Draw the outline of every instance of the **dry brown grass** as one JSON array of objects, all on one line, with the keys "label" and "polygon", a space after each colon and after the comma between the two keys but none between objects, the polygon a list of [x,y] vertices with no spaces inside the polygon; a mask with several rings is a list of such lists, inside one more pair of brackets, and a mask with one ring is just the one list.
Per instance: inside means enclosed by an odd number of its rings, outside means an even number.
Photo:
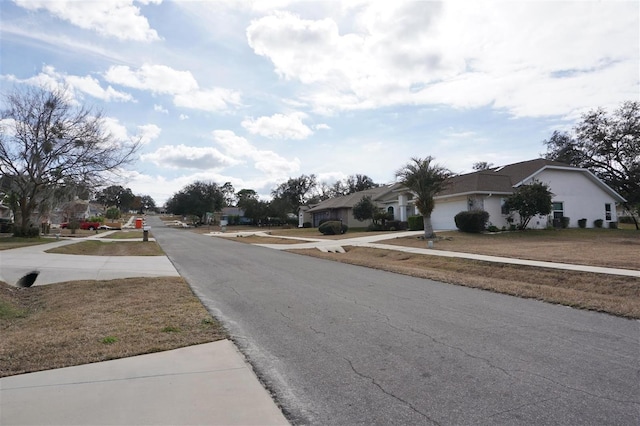
[{"label": "dry brown grass", "polygon": [[640,318],[640,278],[607,275],[512,265],[443,257],[413,254],[396,251],[359,247],[345,247],[347,254],[323,253],[318,250],[290,250],[296,253],[408,275],[443,282],[488,290],[520,297],[531,298],[578,308],[610,313],[616,315],[631,318]]},{"label": "dry brown grass", "polygon": [[36,238],[25,238],[8,236],[0,238],[0,250],[6,250],[23,247],[36,245],[48,243],[54,240],[40,237]]},{"label": "dry brown grass", "polygon": [[50,253],[76,255],[118,256],[154,256],[165,255],[160,247],[155,241],[139,242],[126,241],[120,242],[113,242],[94,240],[89,240],[48,250],[45,252]]},{"label": "dry brown grass", "polygon": [[[488,255],[555,262],[640,270],[640,232],[633,230],[588,229],[569,229],[567,230],[549,230],[501,233],[493,234],[473,234],[458,232],[448,232],[438,233],[439,239],[434,241],[434,249]],[[427,245],[423,239],[413,237],[386,240],[381,243],[388,244],[423,248]]]},{"label": "dry brown grass", "polygon": [[[112,233],[107,235],[101,236],[101,238],[110,239],[138,239],[142,242],[143,235],[143,231],[140,229],[136,229],[134,230],[120,231],[116,231]],[[148,237],[152,237],[151,232],[148,232]]]},{"label": "dry brown grass", "polygon": [[183,279],[179,277],[137,278],[103,281],[78,281],[20,289],[0,282],[0,377],[30,372],[89,363],[161,351],[223,339],[227,336],[221,325],[211,317]]}]

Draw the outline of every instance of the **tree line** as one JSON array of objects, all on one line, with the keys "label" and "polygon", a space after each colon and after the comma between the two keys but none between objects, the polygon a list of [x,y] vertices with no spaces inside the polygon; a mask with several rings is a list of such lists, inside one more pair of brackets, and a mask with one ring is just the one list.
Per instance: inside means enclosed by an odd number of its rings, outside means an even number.
[{"label": "tree line", "polygon": [[[33,227],[34,217],[45,215],[60,204],[78,197],[85,199],[98,188],[105,188],[96,193],[96,201],[120,210],[155,209],[155,201],[147,195],[134,195],[129,188],[108,184],[116,171],[134,162],[141,143],[140,139],[117,140],[105,129],[102,112],[75,102],[65,89],[28,88],[20,90],[16,89],[5,96],[0,118],[0,201],[11,208],[16,218],[15,234],[27,235]],[[556,131],[543,143],[547,148],[546,158],[588,169],[623,197],[625,213],[632,217],[637,229],[640,212],[640,101],[626,101],[611,113],[599,108],[584,114],[571,131]],[[273,218],[285,221],[297,213],[299,207],[378,186],[369,176],[357,174],[331,184],[317,181],[316,175],[303,175],[279,184],[272,190],[270,201],[260,200],[255,190],[244,188],[236,192],[231,183],[195,182],[175,193],[166,203],[166,209],[174,213],[204,218],[206,213],[219,211],[226,206],[236,206],[244,210],[245,216],[256,222]],[[434,206],[433,198],[453,173],[434,162],[432,157],[414,158],[396,173],[396,178],[416,194],[416,205],[425,217],[429,218]],[[474,169],[481,170],[492,167],[489,162],[474,163]],[[431,224],[425,222],[425,230]]]},{"label": "tree line", "polygon": [[330,185],[324,182],[319,182],[314,174],[304,175],[295,178],[291,178],[275,187],[271,192],[271,197],[269,201],[261,200],[257,192],[253,189],[243,188],[237,191],[230,182],[220,185],[211,181],[197,181],[186,186],[171,196],[165,204],[165,211],[183,216],[190,216],[193,220],[201,223],[205,221],[208,213],[219,212],[225,207],[237,207],[243,210],[244,216],[255,224],[273,222],[284,223],[297,221],[297,211],[301,205],[312,205],[333,197],[345,195],[380,186],[369,177],[363,174],[355,174]]}]

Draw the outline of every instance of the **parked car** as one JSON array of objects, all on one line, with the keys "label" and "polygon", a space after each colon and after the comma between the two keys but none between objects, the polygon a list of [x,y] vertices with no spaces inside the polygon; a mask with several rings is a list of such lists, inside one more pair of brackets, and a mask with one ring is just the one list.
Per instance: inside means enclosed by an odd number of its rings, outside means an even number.
[{"label": "parked car", "polygon": [[[83,221],[79,223],[79,229],[86,230],[97,230],[101,226],[101,222],[91,222]],[[69,222],[64,222],[60,224],[60,228],[64,229],[69,227]]]}]

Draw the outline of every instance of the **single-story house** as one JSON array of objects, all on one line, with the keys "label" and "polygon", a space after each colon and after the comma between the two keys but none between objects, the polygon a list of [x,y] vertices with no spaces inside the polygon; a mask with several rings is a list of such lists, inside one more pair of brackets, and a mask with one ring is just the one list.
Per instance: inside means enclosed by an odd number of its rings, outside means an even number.
[{"label": "single-story house", "polygon": [[[305,208],[301,207],[299,211],[299,220],[307,221],[311,222],[313,227],[318,227],[322,220],[339,220],[350,227],[364,227],[372,222],[368,221],[361,222],[354,218],[353,213],[353,207],[364,197],[371,197],[372,201],[382,207],[383,205],[397,203],[398,197],[393,191],[395,187],[399,189],[400,185],[396,183],[353,193],[348,195],[327,199],[309,208]],[[395,216],[395,207],[390,205],[388,207]]]},{"label": "single-story house", "polygon": [[[439,230],[456,229],[454,218],[458,212],[477,209],[484,210],[490,214],[489,219],[490,224],[499,227],[508,227],[510,218],[518,222],[517,214],[514,218],[504,208],[505,199],[518,187],[538,181],[547,184],[553,194],[552,199],[553,212],[548,216],[539,216],[532,219],[529,228],[544,228],[555,223],[561,223],[564,217],[569,218],[569,227],[577,227],[580,219],[586,219],[586,227],[593,227],[595,220],[602,219],[604,227],[609,227],[608,223],[617,221],[616,205],[625,201],[622,197],[587,169],[575,167],[563,163],[542,159],[536,159],[455,176],[449,179],[445,189],[434,197],[435,205],[431,218],[434,229]],[[396,220],[406,221],[408,216],[419,214],[413,202],[413,194],[399,183],[382,187],[324,201],[307,211],[312,214],[314,227],[322,218],[342,219],[348,226],[367,226],[355,220],[349,210],[365,195],[369,195],[382,208],[394,214]]]}]

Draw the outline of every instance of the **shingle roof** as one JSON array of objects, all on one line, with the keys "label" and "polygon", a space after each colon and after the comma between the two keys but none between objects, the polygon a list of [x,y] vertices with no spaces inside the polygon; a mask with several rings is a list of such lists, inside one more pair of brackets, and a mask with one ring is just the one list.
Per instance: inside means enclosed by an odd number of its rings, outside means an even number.
[{"label": "shingle roof", "polygon": [[513,187],[525,179],[533,175],[540,170],[548,166],[571,168],[578,170],[582,169],[559,162],[543,159],[536,159],[512,164],[501,167],[455,176],[449,179],[447,187],[437,195],[438,197],[459,194],[483,192],[509,193],[513,192]]},{"label": "shingle roof", "polygon": [[[509,194],[513,192],[515,186],[546,167],[573,169],[585,173],[599,185],[619,199],[623,200],[618,194],[585,169],[563,163],[540,158],[532,160],[510,164],[505,166],[455,176],[448,179],[446,188],[438,194],[435,198],[474,193],[496,193]],[[385,195],[394,190],[402,189],[401,184],[394,184],[359,192],[345,196],[326,200],[308,210],[310,212],[352,207],[365,196],[371,196],[372,200],[380,199]]]},{"label": "shingle roof", "polygon": [[329,199],[321,202],[307,211],[311,213],[326,210],[345,208],[351,208],[364,197],[367,196],[371,197],[374,201],[392,190],[393,185],[387,185],[376,188],[373,188],[343,196]]}]

